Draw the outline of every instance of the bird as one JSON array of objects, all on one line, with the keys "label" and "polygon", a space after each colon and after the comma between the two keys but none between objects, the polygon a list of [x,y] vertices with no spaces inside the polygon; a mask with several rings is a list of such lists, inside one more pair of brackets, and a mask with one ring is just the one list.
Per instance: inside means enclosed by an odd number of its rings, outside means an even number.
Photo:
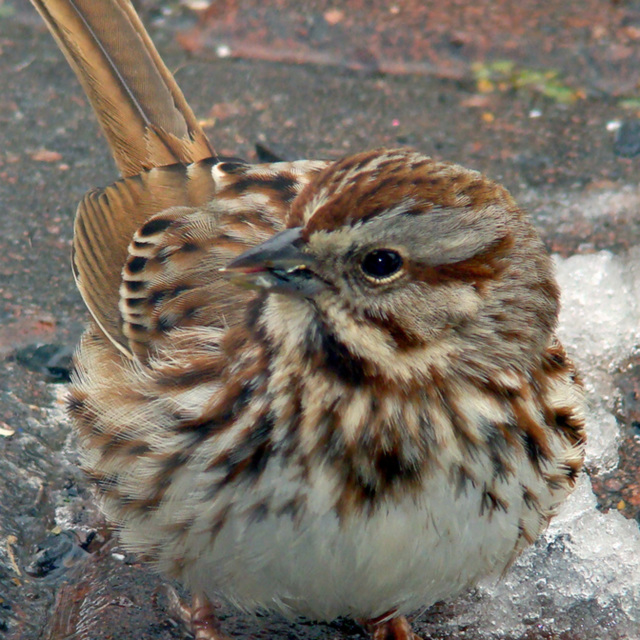
[{"label": "bird", "polygon": [[67,406],[81,449],[81,463],[102,510],[124,546],[166,576],[180,580],[194,595],[189,624],[197,640],[227,639],[211,603],[220,598],[246,611],[271,611],[323,622],[346,616],[361,623],[374,640],[418,640],[406,616],[459,595],[488,576],[499,576],[538,537],[572,490],[583,465],[585,442],[585,394],[579,375],[556,335],[560,296],[550,258],[528,215],[502,186],[474,170],[406,148],[378,148],[335,159],[252,164],[218,156],[128,0],[32,0],[75,71],[95,111],[122,177],[113,184],[87,192],[78,207],[74,230],[72,271],[91,318],[77,350]]}]

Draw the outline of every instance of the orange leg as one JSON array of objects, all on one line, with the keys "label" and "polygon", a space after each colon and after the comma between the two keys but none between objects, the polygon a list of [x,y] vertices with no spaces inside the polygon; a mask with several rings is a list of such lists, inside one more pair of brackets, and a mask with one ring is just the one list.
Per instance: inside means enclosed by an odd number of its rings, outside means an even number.
[{"label": "orange leg", "polygon": [[206,597],[197,595],[193,597],[191,612],[191,628],[196,640],[230,640],[229,636],[225,635],[221,630],[220,623],[215,614],[213,606]]},{"label": "orange leg", "polygon": [[383,622],[370,621],[365,625],[371,634],[371,640],[422,640],[414,633],[405,615],[393,618],[388,619]]},{"label": "orange leg", "polygon": [[228,636],[223,633],[218,619],[215,614],[214,607],[205,596],[199,595],[194,595],[192,599],[192,606],[189,608],[180,598],[173,588],[167,587],[167,596],[169,600],[169,610],[171,615],[181,621],[193,635],[196,640],[231,640]]}]

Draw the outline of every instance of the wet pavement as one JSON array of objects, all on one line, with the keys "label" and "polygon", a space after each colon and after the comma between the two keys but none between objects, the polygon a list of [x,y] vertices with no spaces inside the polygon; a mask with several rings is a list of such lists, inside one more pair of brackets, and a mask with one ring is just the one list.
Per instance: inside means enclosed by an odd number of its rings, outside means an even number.
[{"label": "wet pavement", "polygon": [[[476,168],[505,184],[530,211],[549,248],[564,257],[606,249],[619,256],[640,241],[640,2],[446,1],[431,9],[416,0],[342,2],[278,0],[221,1],[200,14],[177,3],[138,2],[147,25],[219,153],[256,160],[256,143],[284,158],[333,158],[370,147],[410,145],[427,154]],[[90,492],[76,464],[72,434],[63,410],[64,381],[70,354],[87,317],[71,276],[69,256],[74,205],[86,190],[118,177],[81,90],[34,10],[23,0],[0,0],[0,539],[0,634],[12,640],[75,638],[183,638],[185,633],[167,615],[162,580],[119,550],[92,503]],[[613,372],[617,388],[610,401],[622,430],[619,467],[595,477],[600,506],[640,520],[640,357],[632,355]],[[354,625],[293,625],[276,618],[248,618],[224,610],[225,630],[242,638],[344,638],[360,634]],[[433,638],[447,637],[437,624],[451,615],[446,605],[431,613],[429,628]],[[528,639],[560,637],[547,630]],[[588,631],[570,637],[589,638]]]}]

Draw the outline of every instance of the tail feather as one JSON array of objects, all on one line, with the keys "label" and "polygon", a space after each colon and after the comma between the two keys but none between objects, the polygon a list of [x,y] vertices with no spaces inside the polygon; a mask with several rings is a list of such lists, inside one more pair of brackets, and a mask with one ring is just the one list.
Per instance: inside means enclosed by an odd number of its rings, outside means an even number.
[{"label": "tail feather", "polygon": [[96,113],[118,167],[123,176],[131,176],[152,168],[180,162],[190,163],[216,155],[171,73],[164,64],[129,0],[31,0],[45,21],[80,81]]}]

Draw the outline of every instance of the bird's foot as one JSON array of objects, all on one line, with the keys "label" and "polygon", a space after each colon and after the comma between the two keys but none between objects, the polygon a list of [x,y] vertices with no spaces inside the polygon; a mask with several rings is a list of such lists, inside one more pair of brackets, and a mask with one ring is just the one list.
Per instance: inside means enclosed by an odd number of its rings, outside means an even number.
[{"label": "bird's foot", "polygon": [[194,595],[191,607],[187,606],[172,587],[167,587],[166,592],[169,603],[168,608],[170,615],[183,623],[196,640],[231,640],[231,638],[222,632],[220,622],[215,614],[214,608],[210,601],[203,595]]},{"label": "bird's foot", "polygon": [[410,624],[405,616],[399,616],[379,622],[375,620],[366,622],[365,626],[371,634],[371,640],[422,640],[413,632]]}]

